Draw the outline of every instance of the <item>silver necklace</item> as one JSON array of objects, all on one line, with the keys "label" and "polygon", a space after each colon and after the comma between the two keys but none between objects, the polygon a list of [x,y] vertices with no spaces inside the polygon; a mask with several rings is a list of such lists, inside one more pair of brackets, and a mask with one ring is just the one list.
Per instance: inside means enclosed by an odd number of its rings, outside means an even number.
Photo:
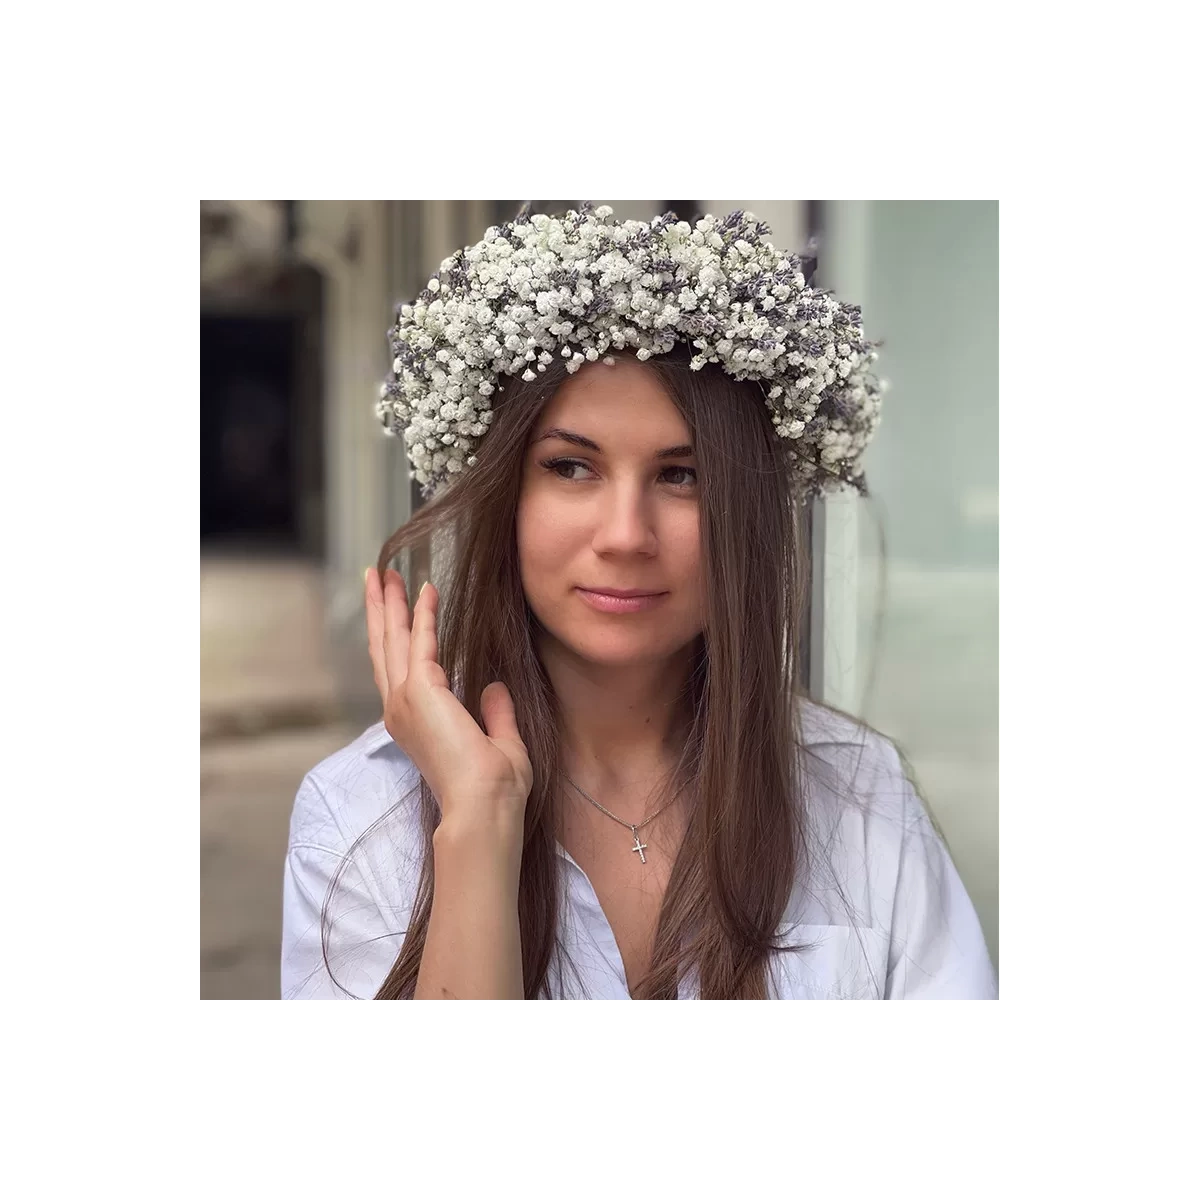
[{"label": "silver necklace", "polygon": [[639,835],[639,829],[645,826],[679,798],[677,796],[641,822],[637,824],[631,824],[618,817],[591,797],[568,776],[564,776],[568,781],[586,799],[601,811],[614,820],[631,830],[634,836],[633,852],[639,853],[642,864],[646,864],[645,850],[649,848],[647,844],[642,842]]}]

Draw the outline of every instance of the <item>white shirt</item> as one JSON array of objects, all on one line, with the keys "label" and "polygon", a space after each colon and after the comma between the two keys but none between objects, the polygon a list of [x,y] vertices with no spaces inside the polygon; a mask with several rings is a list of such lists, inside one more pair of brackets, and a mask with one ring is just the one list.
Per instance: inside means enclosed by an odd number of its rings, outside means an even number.
[{"label": "white shirt", "polygon": [[[801,718],[806,747],[804,792],[809,845],[815,849],[808,872],[797,882],[779,931],[789,944],[812,943],[811,951],[773,955],[768,970],[768,995],[773,999],[994,999],[996,979],[975,911],[952,862],[889,741],[815,705],[804,705]],[[371,998],[398,956],[413,906],[422,853],[418,794],[407,795],[418,777],[416,769],[379,722],[311,770],[300,785],[292,815],[284,881],[281,993],[283,999]],[[558,846],[565,896],[560,933],[573,968],[551,968],[550,993],[554,999],[631,999],[619,949],[594,889],[578,863]],[[322,952],[319,916],[331,881],[340,867],[344,871],[330,901],[329,973]],[[367,836],[343,868],[343,859],[357,838],[405,797],[403,804]],[[679,999],[696,999],[695,974],[678,983]]]}]

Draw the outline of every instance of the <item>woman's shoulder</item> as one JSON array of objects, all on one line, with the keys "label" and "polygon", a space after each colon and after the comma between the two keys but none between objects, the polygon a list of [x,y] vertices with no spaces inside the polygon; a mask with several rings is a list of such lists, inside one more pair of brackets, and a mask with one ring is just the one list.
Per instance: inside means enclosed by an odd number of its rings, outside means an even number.
[{"label": "woman's shoulder", "polygon": [[292,812],[284,877],[281,994],[286,998],[334,998],[374,996],[394,961],[408,924],[417,890],[422,858],[418,772],[379,722],[313,766],[300,782]]},{"label": "woman's shoulder", "polygon": [[390,736],[381,720],[310,769],[301,783],[293,810],[289,839],[292,844],[308,844],[344,853],[365,830],[389,813],[395,813],[399,802],[413,804],[420,775],[411,761]]},{"label": "woman's shoulder", "polygon": [[890,812],[912,789],[904,762],[894,741],[868,724],[834,708],[806,699],[799,705],[797,727],[801,768],[810,783],[822,792],[859,803],[865,802],[878,813]]},{"label": "woman's shoulder", "polygon": [[[826,940],[830,978],[837,977],[843,995],[872,994],[895,998],[994,998],[995,978],[977,915],[938,830],[894,741],[845,713],[809,701],[800,712],[800,787],[810,868],[788,914],[798,930]],[[851,961],[867,964],[857,981],[847,966]]]},{"label": "woman's shoulder", "polygon": [[798,713],[799,784],[810,845],[841,881],[856,880],[877,885],[896,876],[902,854],[915,834],[922,840],[939,837],[895,743],[873,727],[835,709],[807,700]]}]

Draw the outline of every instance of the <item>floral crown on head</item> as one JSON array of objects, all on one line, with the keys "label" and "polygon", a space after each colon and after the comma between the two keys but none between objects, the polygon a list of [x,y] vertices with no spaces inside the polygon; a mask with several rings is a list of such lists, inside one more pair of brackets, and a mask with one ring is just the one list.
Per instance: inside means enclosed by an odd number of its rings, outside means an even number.
[{"label": "floral crown on head", "polygon": [[449,256],[413,303],[399,305],[389,337],[393,363],[375,412],[393,437],[402,430],[413,472],[426,498],[475,464],[477,448],[492,420],[491,398],[509,375],[532,381],[559,355],[570,373],[614,350],[634,349],[642,362],[684,343],[691,346],[693,371],[713,362],[738,381],[759,381],[777,433],[787,444],[787,459],[803,497],[848,487],[866,492],[860,459],[878,423],[884,383],[871,372],[879,344],[864,340],[860,309],[808,284],[817,260],[772,247],[769,226],[745,212],[680,222],[670,211],[649,221],[614,222],[611,207],[584,204],[560,217],[529,213],[526,205],[510,223],[488,229],[482,241]]}]

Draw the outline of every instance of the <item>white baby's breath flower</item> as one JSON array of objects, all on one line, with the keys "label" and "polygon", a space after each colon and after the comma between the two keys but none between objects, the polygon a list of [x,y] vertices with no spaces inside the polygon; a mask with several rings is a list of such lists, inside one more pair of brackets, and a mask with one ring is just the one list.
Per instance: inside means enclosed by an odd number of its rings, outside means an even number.
[{"label": "white baby's breath flower", "polygon": [[475,464],[474,450],[492,422],[488,401],[509,374],[530,383],[561,355],[570,374],[587,362],[614,362],[609,350],[633,349],[643,363],[682,342],[693,347],[692,371],[716,364],[734,377],[769,382],[762,392],[800,488],[817,493],[844,482],[859,487],[861,455],[878,421],[883,385],[871,372],[878,353],[864,338],[857,311],[811,289],[791,257],[774,247],[750,213],[653,223],[612,221],[611,207],[557,217],[539,214],[487,230],[479,243],[443,260],[439,277],[431,278],[424,299],[399,306],[392,332],[392,374],[373,406],[389,435],[402,434],[417,481],[429,488]]}]

